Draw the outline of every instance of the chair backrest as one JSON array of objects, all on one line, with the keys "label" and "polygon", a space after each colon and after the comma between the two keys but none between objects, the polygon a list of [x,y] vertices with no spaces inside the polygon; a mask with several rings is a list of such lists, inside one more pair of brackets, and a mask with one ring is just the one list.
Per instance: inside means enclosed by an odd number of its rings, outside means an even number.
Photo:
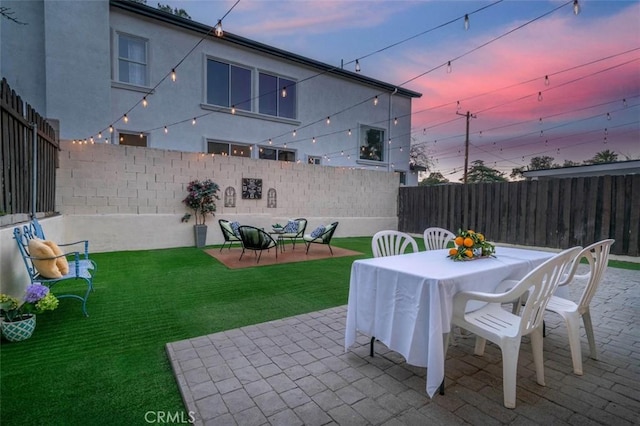
[{"label": "chair backrest", "polygon": [[275,246],[276,244],[275,240],[266,232],[262,229],[251,226],[244,225],[239,227],[240,238],[244,248],[248,249],[259,250],[266,249]]},{"label": "chair backrest", "polygon": [[372,239],[372,249],[374,257],[380,257],[404,254],[409,247],[411,247],[413,252],[418,252],[418,246],[414,238],[407,234],[399,231],[391,230],[384,230],[376,233]]},{"label": "chair backrest", "polygon": [[557,288],[560,281],[567,266],[571,264],[581,249],[580,247],[574,247],[569,249],[565,250],[546,261],[531,271],[511,289],[508,293],[512,292],[522,294],[522,286],[529,291],[521,315],[520,331],[521,335],[526,335],[541,325],[546,307],[551,297]]},{"label": "chair backrest", "polygon": [[36,235],[37,228],[36,230],[32,224],[14,228],[13,233],[13,237],[16,241],[19,250],[26,268],[30,277],[31,281],[37,278],[38,273],[32,260],[29,258],[30,254],[28,250],[29,241],[34,238],[41,238]]},{"label": "chair backrest", "polygon": [[445,229],[437,227],[430,227],[424,230],[424,242],[426,250],[437,250],[447,248],[448,243],[456,238],[455,234]]},{"label": "chair backrest", "polygon": [[574,278],[581,259],[586,258],[589,266],[589,272],[585,275],[588,279],[578,304],[578,310],[581,315],[587,310],[596,291],[601,281],[604,272],[607,266],[611,247],[615,240],[613,239],[605,239],[586,247],[577,255],[569,273],[566,278],[567,283],[571,282]]},{"label": "chair backrest", "polygon": [[327,226],[324,232],[319,238],[321,238],[323,243],[328,244],[329,244],[334,233],[338,225],[338,222],[334,222]]},{"label": "chair backrest", "polygon": [[297,237],[302,237],[304,234],[306,229],[307,223],[307,219],[303,218],[298,218],[294,220],[298,223],[298,226]]},{"label": "chair backrest", "polygon": [[235,235],[231,226],[231,222],[228,221],[223,219],[219,219],[218,221],[225,241],[228,241],[237,240],[237,236]]}]

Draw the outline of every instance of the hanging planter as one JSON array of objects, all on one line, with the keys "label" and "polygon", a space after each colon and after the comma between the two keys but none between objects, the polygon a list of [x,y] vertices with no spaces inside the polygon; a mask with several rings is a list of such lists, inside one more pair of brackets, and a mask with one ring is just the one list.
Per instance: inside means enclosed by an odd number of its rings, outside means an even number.
[{"label": "hanging planter", "polygon": [[25,340],[31,337],[35,329],[36,323],[36,314],[26,314],[19,319],[9,322],[2,320],[1,327],[2,336],[7,340],[11,342],[17,342]]}]

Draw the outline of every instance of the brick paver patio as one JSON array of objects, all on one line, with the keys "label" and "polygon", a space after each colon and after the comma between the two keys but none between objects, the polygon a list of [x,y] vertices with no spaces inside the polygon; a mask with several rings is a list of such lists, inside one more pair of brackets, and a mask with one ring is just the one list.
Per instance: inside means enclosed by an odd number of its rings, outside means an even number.
[{"label": "brick paver patio", "polygon": [[450,347],[446,363],[446,394],[429,398],[425,391],[425,369],[407,365],[401,356],[377,341],[375,358],[369,356],[369,337],[360,334],[356,346],[344,353],[345,306],[167,344],[167,349],[187,410],[193,412],[199,425],[330,425],[521,424],[640,425],[640,272],[609,268],[592,304],[592,314],[600,360],[589,359],[589,349],[583,328],[581,337],[584,365],[584,376],[573,375],[566,330],[560,316],[546,314],[547,334],[544,344],[546,387],[537,386],[529,341],[526,337],[520,351],[517,387],[517,408],[512,410],[503,407],[501,354],[498,347],[489,343],[483,357],[473,355],[473,338],[456,338],[455,346]]}]

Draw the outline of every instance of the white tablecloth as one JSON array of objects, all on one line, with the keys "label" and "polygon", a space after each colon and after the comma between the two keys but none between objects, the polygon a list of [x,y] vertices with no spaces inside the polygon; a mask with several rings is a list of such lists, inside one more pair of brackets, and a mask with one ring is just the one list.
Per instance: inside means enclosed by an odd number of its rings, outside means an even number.
[{"label": "white tablecloth", "polygon": [[427,368],[427,392],[431,397],[437,391],[444,377],[444,360],[443,333],[449,333],[453,298],[457,292],[467,290],[492,292],[500,281],[507,279],[519,279],[555,253],[503,247],[496,247],[496,257],[457,262],[447,258],[447,250],[427,251],[403,255],[357,260],[352,264],[345,338],[345,351],[355,343],[357,331],[376,338],[388,347],[404,356],[408,364]]}]

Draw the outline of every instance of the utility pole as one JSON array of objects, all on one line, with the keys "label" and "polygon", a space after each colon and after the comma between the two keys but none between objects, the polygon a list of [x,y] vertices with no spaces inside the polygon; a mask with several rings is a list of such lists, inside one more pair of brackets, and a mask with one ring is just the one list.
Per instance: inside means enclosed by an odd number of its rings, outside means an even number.
[{"label": "utility pole", "polygon": [[476,116],[467,111],[467,113],[463,114],[456,112],[457,115],[464,116],[466,117],[466,127],[465,150],[464,171],[463,180],[463,184],[467,184],[468,167],[469,147],[469,138],[470,122],[470,118],[476,118]]}]

